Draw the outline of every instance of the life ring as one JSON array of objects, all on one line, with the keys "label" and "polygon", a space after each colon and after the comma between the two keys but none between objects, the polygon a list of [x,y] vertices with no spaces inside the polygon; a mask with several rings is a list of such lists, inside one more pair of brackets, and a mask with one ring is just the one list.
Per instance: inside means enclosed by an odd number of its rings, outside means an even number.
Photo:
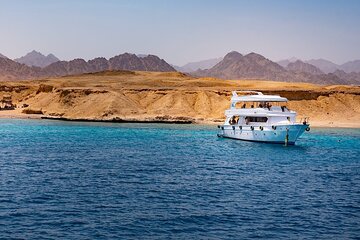
[{"label": "life ring", "polygon": [[310,131],[310,127],[308,127],[304,130],[309,131]]},{"label": "life ring", "polygon": [[258,128],[262,131],[263,131],[263,127],[261,126]]},{"label": "life ring", "polygon": [[275,130],[276,130],[277,127],[276,126],[272,126],[272,129]]},{"label": "life ring", "polygon": [[254,130],[254,128],[255,127],[251,126],[251,130]]}]

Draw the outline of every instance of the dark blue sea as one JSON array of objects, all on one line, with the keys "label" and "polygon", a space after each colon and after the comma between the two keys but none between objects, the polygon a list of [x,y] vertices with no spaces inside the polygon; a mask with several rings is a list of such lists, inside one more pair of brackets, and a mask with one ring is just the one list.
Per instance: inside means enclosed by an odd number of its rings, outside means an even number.
[{"label": "dark blue sea", "polygon": [[17,120],[0,120],[0,238],[35,239],[244,239],[253,238],[276,239],[359,239],[360,233],[360,129],[329,129],[313,128],[299,139],[295,146],[287,146],[247,142],[217,138],[217,129],[213,126],[152,124],[80,123],[55,121]]}]

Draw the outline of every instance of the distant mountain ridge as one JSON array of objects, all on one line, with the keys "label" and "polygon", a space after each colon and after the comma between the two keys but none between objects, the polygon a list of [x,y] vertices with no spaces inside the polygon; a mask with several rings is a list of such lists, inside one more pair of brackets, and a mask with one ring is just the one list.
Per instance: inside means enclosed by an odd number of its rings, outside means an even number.
[{"label": "distant mountain ridge", "polygon": [[339,67],[340,66],[330,61],[323,59],[312,59],[304,62],[311,64],[315,66],[325,73],[332,73],[336,71]]},{"label": "distant mountain ridge", "polygon": [[53,63],[60,61],[59,59],[52,54],[49,54],[46,56],[41,53],[34,50],[24,56],[13,60],[16,61],[16,62],[24,64],[30,67],[34,66],[36,67],[40,67],[42,68],[47,66]]},{"label": "distant mountain ridge", "polygon": [[298,60],[300,60],[294,57],[291,57],[293,58],[281,60],[277,62],[275,63],[277,63],[281,66],[285,68],[289,65],[288,64],[295,62]]},{"label": "distant mountain ridge", "polygon": [[[343,64],[339,65],[327,60],[323,59],[312,59],[310,60],[302,61],[309,64],[310,64],[316,67],[326,74],[330,73],[334,73],[337,70],[341,70],[346,72],[347,73],[355,72],[358,73],[360,72],[360,60],[349,61]],[[289,64],[294,62],[300,59],[292,58],[290,59],[286,59],[276,62],[280,65],[286,68]]]},{"label": "distant mountain ridge", "polygon": [[308,63],[303,62],[299,60],[294,61],[296,62],[291,62],[287,65],[286,69],[292,71],[300,73],[308,73],[318,75],[325,74],[320,69],[315,66]]},{"label": "distant mountain ridge", "polygon": [[180,67],[178,66],[173,65],[173,66],[177,71],[184,72],[192,72],[201,69],[201,70],[208,69],[214,66],[224,58],[211,58],[213,59],[209,59],[193,62],[188,63]]},{"label": "distant mountain ridge", "polygon": [[345,63],[341,65],[340,66],[340,70],[342,70],[348,73],[355,72],[360,72],[360,60],[353,60],[355,61],[350,61]]},{"label": "distant mountain ridge", "polygon": [[267,78],[275,80],[280,80],[279,76],[287,71],[279,65],[260,55],[255,53],[251,53],[244,56],[236,51],[232,51],[225,56],[222,61],[217,64],[213,67],[207,70],[203,70],[199,71],[200,75],[205,74],[205,75],[209,74],[214,77],[230,79],[241,78]]},{"label": "distant mountain ridge", "polygon": [[319,68],[308,63],[297,60],[294,62],[289,62],[286,68],[256,53],[252,53],[244,55],[234,51],[227,54],[222,61],[221,61],[213,67],[207,70],[199,70],[192,73],[194,76],[209,77],[214,77],[226,79],[259,79],[292,82],[305,82],[321,84],[360,84],[360,78],[356,77],[360,74],[355,73],[350,76],[348,73],[338,74],[331,73],[327,74],[323,73]]},{"label": "distant mountain ridge", "polygon": [[7,57],[3,55],[0,53],[0,58],[7,58]]},{"label": "distant mountain ridge", "polygon": [[24,64],[18,63],[10,59],[6,58],[0,58],[0,79],[3,80],[8,80],[27,79],[36,77],[41,69],[41,68],[34,67],[30,67]]},{"label": "distant mountain ridge", "polygon": [[[192,75],[202,77],[214,77],[226,79],[258,79],[291,82],[305,82],[321,84],[353,84],[360,85],[360,72],[345,72],[357,68],[360,63],[360,61],[353,61],[340,65],[347,70],[338,69],[333,72],[325,72],[320,68],[308,62],[320,63],[329,67],[328,61],[324,60],[314,60],[304,61],[294,58],[288,60],[282,63],[287,65],[284,67],[257,53],[251,53],[243,55],[235,51],[226,54],[224,58],[211,59],[215,61],[200,61],[203,67],[207,64],[211,65],[217,62],[215,65],[207,69],[201,69],[191,72]],[[31,79],[62,76],[113,70],[147,71],[168,72],[172,72],[176,71],[173,67],[164,60],[154,55],[144,54],[137,55],[128,53],[124,53],[108,59],[101,57],[96,58],[86,61],[80,58],[69,61],[57,61],[44,67],[28,66],[24,64],[16,62],[1,55],[0,60],[0,80],[6,80]]]},{"label": "distant mountain ridge", "polygon": [[57,61],[43,68],[37,67],[30,67],[24,64],[16,62],[10,59],[0,58],[0,79],[7,80],[26,79],[30,79],[46,77],[62,76],[86,73],[90,73],[108,70],[120,70],[143,71],[149,71],[170,72],[177,71],[164,60],[154,55],[148,55],[145,57],[139,57],[134,54],[124,53],[111,58],[108,60],[105,58],[97,58],[87,61],[83,59],[76,59],[69,61]]}]

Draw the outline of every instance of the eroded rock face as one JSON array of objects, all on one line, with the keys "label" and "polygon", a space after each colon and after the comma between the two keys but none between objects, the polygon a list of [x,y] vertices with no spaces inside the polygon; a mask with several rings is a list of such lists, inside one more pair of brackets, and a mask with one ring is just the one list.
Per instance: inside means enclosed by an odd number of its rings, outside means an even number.
[{"label": "eroded rock face", "polygon": [[50,85],[42,84],[40,84],[38,89],[36,93],[37,94],[42,93],[40,92],[48,93],[53,91],[54,87]]}]

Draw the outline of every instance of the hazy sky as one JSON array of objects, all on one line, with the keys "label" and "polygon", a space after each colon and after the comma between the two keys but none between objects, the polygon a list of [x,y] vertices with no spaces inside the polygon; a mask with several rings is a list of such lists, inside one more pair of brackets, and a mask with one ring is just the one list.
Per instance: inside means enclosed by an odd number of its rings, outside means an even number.
[{"label": "hazy sky", "polygon": [[341,0],[335,1],[323,0],[283,0],[251,0],[245,1],[217,0],[92,0],[0,0],[0,53],[12,58],[19,57],[34,49],[46,54],[53,53],[61,59],[68,60],[79,57],[89,59],[100,56],[109,57],[125,52],[136,53],[152,53],[171,63],[179,65],[194,61],[222,56],[233,49],[242,53],[257,52],[273,60],[278,60],[295,56],[302,59],[323,58],[339,63],[360,58],[360,0]]}]

